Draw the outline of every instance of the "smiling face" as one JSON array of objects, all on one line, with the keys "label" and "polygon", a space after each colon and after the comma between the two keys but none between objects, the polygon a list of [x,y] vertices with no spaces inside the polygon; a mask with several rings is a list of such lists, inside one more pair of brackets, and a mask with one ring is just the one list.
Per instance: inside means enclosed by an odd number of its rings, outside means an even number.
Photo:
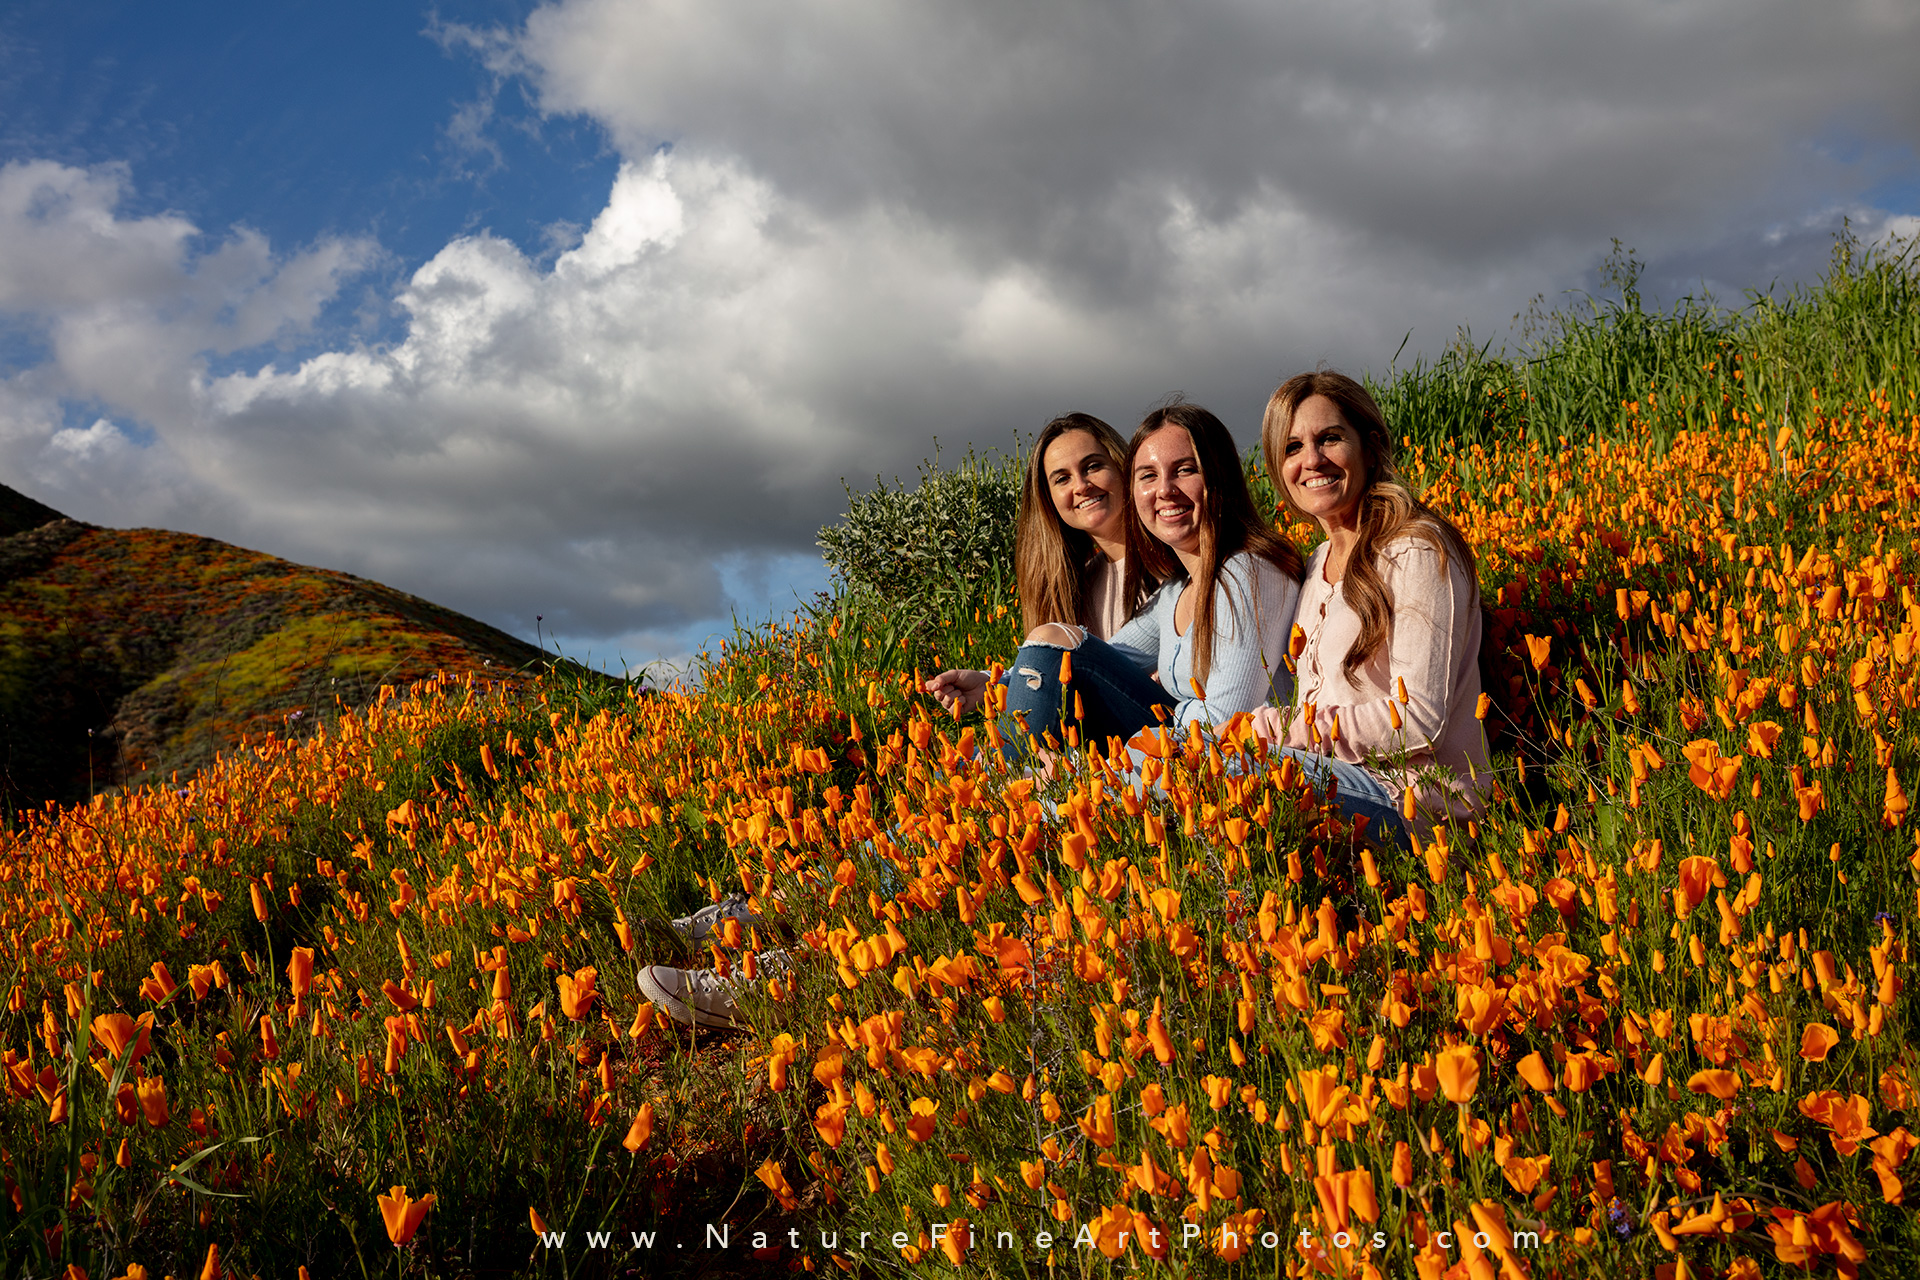
[{"label": "smiling face", "polygon": [[1131,481],[1135,510],[1147,532],[1173,549],[1183,560],[1199,554],[1206,483],[1190,433],[1180,426],[1165,426],[1146,437],[1135,452]]},{"label": "smiling face", "polygon": [[1294,410],[1283,452],[1281,475],[1289,499],[1297,508],[1316,519],[1327,532],[1352,525],[1367,484],[1368,462],[1358,429],[1348,423],[1339,406],[1327,396],[1315,395],[1306,399]]},{"label": "smiling face", "polygon": [[1066,526],[1085,532],[1100,542],[1117,543],[1124,537],[1124,510],[1119,466],[1091,432],[1074,430],[1062,433],[1047,446],[1042,459],[1043,475],[1056,513]]}]

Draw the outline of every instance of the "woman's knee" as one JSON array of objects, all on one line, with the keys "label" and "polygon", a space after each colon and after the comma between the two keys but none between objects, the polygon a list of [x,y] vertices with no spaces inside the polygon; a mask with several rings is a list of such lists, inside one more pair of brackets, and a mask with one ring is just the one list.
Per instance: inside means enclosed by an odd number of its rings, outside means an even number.
[{"label": "woman's knee", "polygon": [[1067,650],[1077,649],[1085,639],[1086,633],[1083,628],[1070,624],[1044,623],[1034,629],[1026,638],[1024,644]]},{"label": "woman's knee", "polygon": [[1055,681],[1067,654],[1076,651],[1084,641],[1086,634],[1082,629],[1068,624],[1047,623],[1035,628],[1029,635],[1010,666],[1011,680],[1025,686],[1028,690],[1038,691],[1044,683]]}]

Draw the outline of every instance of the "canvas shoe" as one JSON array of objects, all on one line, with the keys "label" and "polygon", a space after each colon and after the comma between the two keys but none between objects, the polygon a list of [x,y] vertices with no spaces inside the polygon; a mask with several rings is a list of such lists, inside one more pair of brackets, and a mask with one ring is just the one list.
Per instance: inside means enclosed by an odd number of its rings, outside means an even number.
[{"label": "canvas shoe", "polygon": [[[641,993],[682,1025],[733,1030],[743,1026],[738,1017],[736,993],[745,979],[737,973],[724,977],[712,969],[690,970],[664,966],[645,966],[638,971],[637,980]],[[760,978],[787,972],[789,965],[787,952],[776,950],[755,955],[755,966]]]},{"label": "canvas shoe", "polygon": [[746,894],[734,894],[703,907],[688,915],[664,921],[654,916],[644,921],[650,927],[670,932],[687,945],[697,946],[707,942],[710,936],[717,933],[727,919],[738,919],[745,929],[763,924],[763,918],[751,909]]},{"label": "canvas shoe", "polygon": [[638,971],[638,984],[640,992],[677,1022],[690,1027],[708,1027],[729,1030],[739,1029],[735,992],[739,980],[735,977],[723,977],[711,969],[689,970],[663,966],[646,966]]},{"label": "canvas shoe", "polygon": [[672,919],[669,926],[690,942],[696,944],[704,943],[710,934],[717,932],[728,918],[739,920],[745,929],[762,924],[763,918],[749,906],[749,897],[743,894],[732,894],[721,900],[703,907],[689,915]]}]

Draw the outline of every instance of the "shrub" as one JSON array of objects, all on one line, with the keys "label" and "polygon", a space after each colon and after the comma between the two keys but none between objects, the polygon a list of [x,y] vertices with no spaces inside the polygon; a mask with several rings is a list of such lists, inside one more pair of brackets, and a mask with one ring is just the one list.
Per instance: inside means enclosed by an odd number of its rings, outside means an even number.
[{"label": "shrub", "polygon": [[938,458],[921,463],[919,483],[911,488],[897,479],[891,487],[877,478],[874,490],[860,495],[848,490],[849,508],[841,522],[822,528],[818,540],[827,562],[847,594],[867,596],[890,612],[920,626],[951,609],[956,598],[974,599],[993,583],[1010,577],[1022,470],[1016,458],[980,458],[971,452],[955,467],[943,470]]}]

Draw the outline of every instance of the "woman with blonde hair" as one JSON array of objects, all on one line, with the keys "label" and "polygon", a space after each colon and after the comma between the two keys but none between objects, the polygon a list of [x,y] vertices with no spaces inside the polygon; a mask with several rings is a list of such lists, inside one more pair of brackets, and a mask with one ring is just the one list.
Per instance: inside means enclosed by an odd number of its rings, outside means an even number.
[{"label": "woman with blonde hair", "polygon": [[1291,377],[1272,394],[1263,419],[1263,449],[1269,473],[1292,510],[1317,521],[1328,537],[1309,562],[1296,619],[1306,641],[1297,663],[1297,707],[1268,707],[1255,714],[1258,735],[1298,759],[1316,781],[1334,783],[1343,810],[1368,817],[1377,835],[1391,839],[1409,828],[1480,811],[1489,777],[1485,740],[1477,716],[1482,618],[1474,557],[1457,528],[1414,496],[1394,468],[1394,442],[1376,401],[1361,383],[1336,372],[1322,370]]},{"label": "woman with blonde hair", "polygon": [[[1127,488],[1120,468],[1127,444],[1109,424],[1086,413],[1070,413],[1049,421],[1033,446],[1022,488],[1016,535],[1016,576],[1024,632],[1050,622],[1075,622],[1103,640],[1118,630],[1133,613],[1148,583],[1127,581]],[[940,673],[926,683],[926,689],[957,715],[969,712],[982,702],[992,677],[984,671],[957,670]]]}]

